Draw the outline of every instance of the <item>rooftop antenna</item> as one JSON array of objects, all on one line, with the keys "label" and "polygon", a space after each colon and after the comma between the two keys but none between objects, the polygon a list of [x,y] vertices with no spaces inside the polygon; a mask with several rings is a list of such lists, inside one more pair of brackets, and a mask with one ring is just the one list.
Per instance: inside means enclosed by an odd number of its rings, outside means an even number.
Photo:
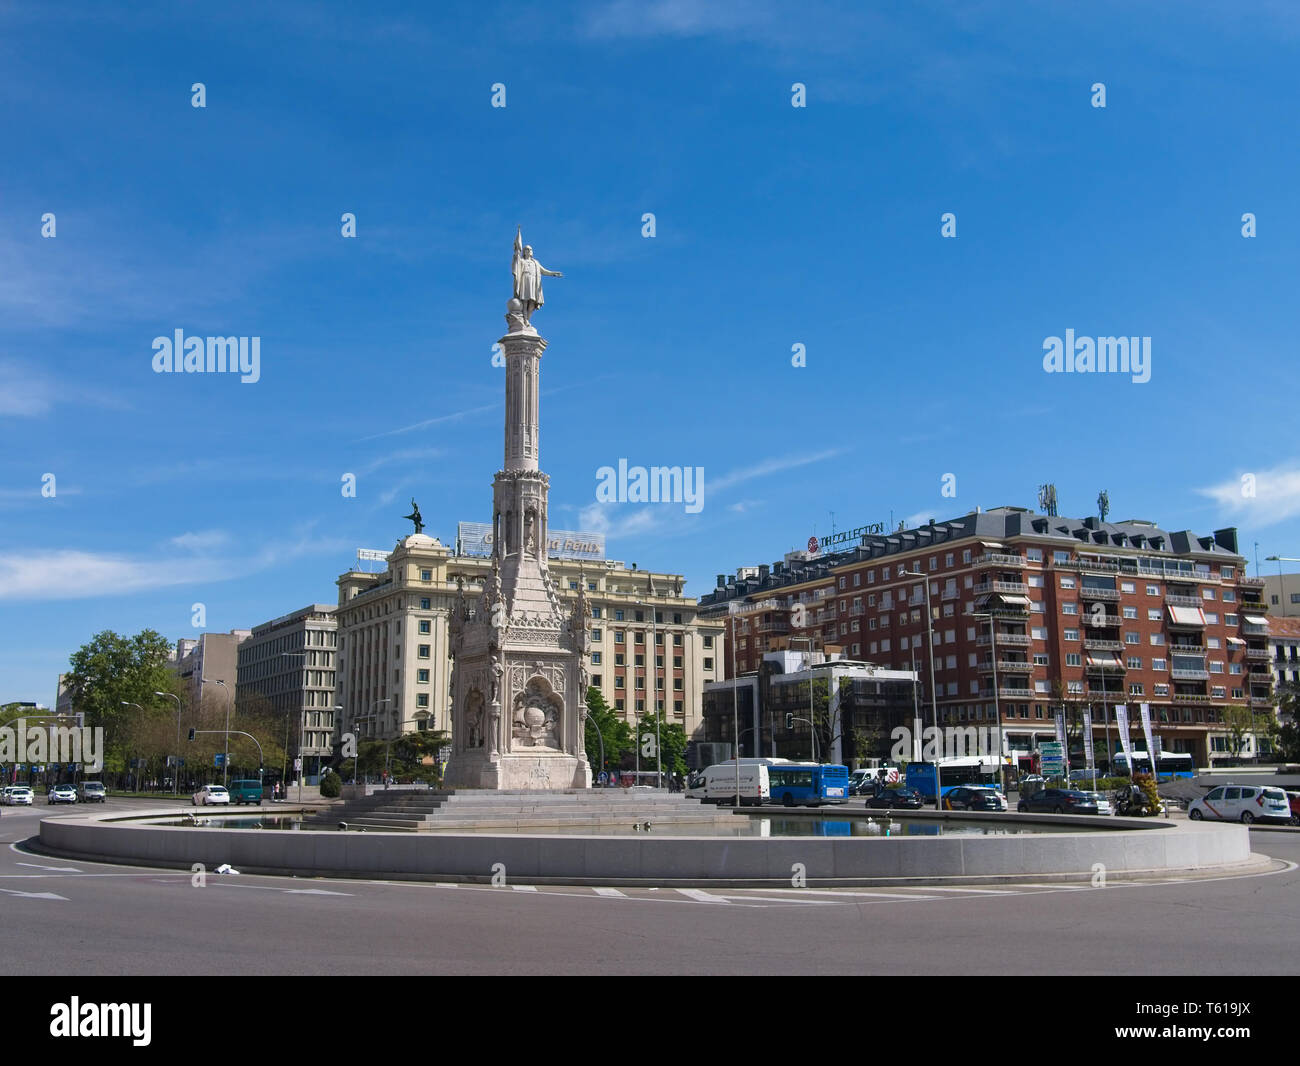
[{"label": "rooftop antenna", "polygon": [[1056,486],[1050,482],[1039,486],[1038,493],[1038,500],[1041,511],[1050,517],[1058,517]]}]

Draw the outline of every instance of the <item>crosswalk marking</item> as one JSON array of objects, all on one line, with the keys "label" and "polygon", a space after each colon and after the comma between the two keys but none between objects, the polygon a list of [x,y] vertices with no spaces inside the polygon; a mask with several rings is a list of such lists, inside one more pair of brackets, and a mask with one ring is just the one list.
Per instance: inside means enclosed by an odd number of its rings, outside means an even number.
[{"label": "crosswalk marking", "polygon": [[609,897],[626,898],[626,894],[616,888],[604,887],[596,887],[594,890],[596,894]]},{"label": "crosswalk marking", "polygon": [[725,900],[702,890],[686,888],[679,888],[675,890],[682,895],[697,902],[719,904],[725,905]]},{"label": "crosswalk marking", "polygon": [[512,888],[518,892],[539,892],[538,886],[532,885],[513,885]]}]

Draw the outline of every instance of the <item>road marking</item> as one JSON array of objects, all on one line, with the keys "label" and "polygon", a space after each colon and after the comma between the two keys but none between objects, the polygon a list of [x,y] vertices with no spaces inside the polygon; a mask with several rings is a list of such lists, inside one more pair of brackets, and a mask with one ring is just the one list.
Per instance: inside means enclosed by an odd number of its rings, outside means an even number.
[{"label": "road marking", "polygon": [[619,898],[627,898],[625,893],[616,888],[604,887],[595,887],[594,892],[598,895]]},{"label": "road marking", "polygon": [[512,885],[513,890],[519,892],[538,892],[538,887],[533,885]]},{"label": "road marking", "polygon": [[68,901],[68,898],[51,892],[39,893],[33,893],[7,889],[0,889],[0,892],[14,896],[29,898]]},{"label": "road marking", "polygon": [[353,894],[331,890],[315,889],[284,889],[285,894],[306,894],[317,895],[340,896],[350,896]]},{"label": "road marking", "polygon": [[59,872],[64,872],[81,873],[82,871],[76,868],[66,867],[57,867],[25,862],[16,862],[14,865],[30,867],[43,870]]},{"label": "road marking", "polygon": [[698,889],[684,888],[679,888],[675,890],[682,895],[697,902],[706,903],[725,904],[725,900]]}]

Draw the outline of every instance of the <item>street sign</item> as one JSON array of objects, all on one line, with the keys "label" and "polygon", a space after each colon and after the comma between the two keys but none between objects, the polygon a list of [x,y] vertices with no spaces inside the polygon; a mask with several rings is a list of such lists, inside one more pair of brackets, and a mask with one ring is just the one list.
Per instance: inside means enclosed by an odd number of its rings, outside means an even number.
[{"label": "street sign", "polygon": [[602,770],[598,775],[598,781],[602,786],[607,784],[609,780],[609,774],[605,771]]},{"label": "street sign", "polygon": [[442,746],[439,750],[438,757],[440,761],[444,763],[448,762],[452,753],[452,750],[450,746]]},{"label": "street sign", "polygon": [[1064,772],[1065,760],[1063,745],[1056,741],[1044,741],[1039,744],[1041,772],[1045,777],[1057,776]]},{"label": "street sign", "polygon": [[220,753],[214,754],[214,766],[219,768],[223,766],[224,754]]}]

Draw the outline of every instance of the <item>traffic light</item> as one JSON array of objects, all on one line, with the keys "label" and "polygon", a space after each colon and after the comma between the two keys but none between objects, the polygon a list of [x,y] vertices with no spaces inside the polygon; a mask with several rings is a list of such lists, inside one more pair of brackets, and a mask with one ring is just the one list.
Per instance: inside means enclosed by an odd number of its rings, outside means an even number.
[{"label": "traffic light", "polygon": [[191,743],[195,740],[196,731],[194,728],[190,728],[188,738]]},{"label": "traffic light", "polygon": [[794,716],[792,712],[787,712],[785,717],[786,719],[786,727],[787,731],[793,730],[794,720]]}]

